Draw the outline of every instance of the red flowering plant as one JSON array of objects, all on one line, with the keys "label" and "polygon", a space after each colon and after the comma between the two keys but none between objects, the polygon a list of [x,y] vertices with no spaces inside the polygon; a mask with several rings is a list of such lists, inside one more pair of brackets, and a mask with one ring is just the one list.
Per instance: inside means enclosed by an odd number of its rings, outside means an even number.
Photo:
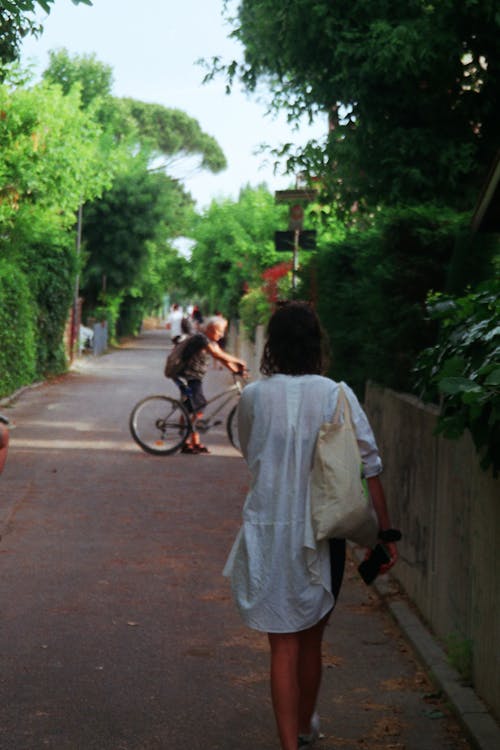
[{"label": "red flowering plant", "polygon": [[284,289],[293,266],[292,262],[282,262],[265,270],[261,275],[263,285],[257,288],[249,289],[242,298],[239,305],[240,318],[246,334],[251,341],[255,341],[255,330],[258,325],[266,325],[275,305],[280,297],[288,296],[288,289]]},{"label": "red flowering plant", "polygon": [[293,267],[292,261],[286,261],[275,265],[265,270],[262,274],[262,278],[265,282],[263,290],[268,300],[272,305],[276,304],[280,295],[279,283],[278,282],[285,277],[292,271]]}]

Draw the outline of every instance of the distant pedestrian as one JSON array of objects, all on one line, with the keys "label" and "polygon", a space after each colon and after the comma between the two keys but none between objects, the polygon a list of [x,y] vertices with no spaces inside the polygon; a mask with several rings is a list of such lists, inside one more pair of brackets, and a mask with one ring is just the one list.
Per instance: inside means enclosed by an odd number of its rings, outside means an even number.
[{"label": "distant pedestrian", "polygon": [[200,309],[198,305],[194,305],[192,313],[192,317],[196,327],[199,329],[203,323],[203,316]]},{"label": "distant pedestrian", "polygon": [[178,342],[182,335],[182,325],[183,313],[178,303],[174,303],[168,317],[166,327],[170,334],[171,339],[174,344]]},{"label": "distant pedestrian", "polygon": [[[267,633],[271,652],[271,694],[282,750],[293,750],[311,745],[319,735],[319,719],[316,708],[322,669],[321,645],[324,629],[338,597],[345,563],[345,540],[315,541],[310,517],[309,479],[314,449],[320,425],[332,419],[339,394],[339,383],[322,376],[323,366],[321,327],[314,310],[305,302],[291,302],[278,308],[270,320],[261,366],[264,378],[245,387],[240,401],[238,425],[241,448],[251,473],[251,485],[243,509],[243,522],[223,572],[230,578],[234,597],[243,619],[249,627]],[[382,468],[375,440],[366,416],[352,390],[344,382],[342,386],[349,402],[365,473],[381,530],[391,526],[379,474]],[[391,558],[383,573],[398,559],[395,544],[389,544]]]}]

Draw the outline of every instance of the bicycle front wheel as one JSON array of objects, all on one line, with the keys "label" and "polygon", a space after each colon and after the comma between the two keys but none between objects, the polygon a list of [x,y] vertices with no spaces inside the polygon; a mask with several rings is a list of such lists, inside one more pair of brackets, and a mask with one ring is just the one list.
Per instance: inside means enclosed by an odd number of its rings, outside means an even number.
[{"label": "bicycle front wheel", "polygon": [[228,416],[226,425],[227,433],[229,440],[235,449],[241,453],[241,447],[239,439],[238,431],[238,427],[237,412],[238,404],[236,404],[230,412]]},{"label": "bicycle front wheel", "polygon": [[158,395],[145,398],[136,405],[130,415],[129,426],[133,438],[143,450],[151,454],[160,455],[168,455],[177,451],[184,443],[191,429],[191,424],[188,412],[180,402],[172,398]]}]

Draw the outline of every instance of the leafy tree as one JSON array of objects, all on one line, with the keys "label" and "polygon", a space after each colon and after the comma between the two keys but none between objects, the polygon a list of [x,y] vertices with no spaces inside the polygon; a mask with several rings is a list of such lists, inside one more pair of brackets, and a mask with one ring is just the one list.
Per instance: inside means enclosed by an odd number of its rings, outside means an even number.
[{"label": "leafy tree", "polygon": [[68,96],[45,84],[39,84],[30,88],[12,88],[5,83],[0,89],[0,140],[2,148],[2,158],[0,162],[0,183],[4,192],[11,197],[0,205],[0,221],[17,223],[24,213],[43,208],[46,212],[45,220],[66,228],[74,222],[74,212],[81,200],[95,197],[110,178],[110,170],[103,164],[100,146],[100,128],[92,118],[82,112],[77,90]]},{"label": "leafy tree", "polygon": [[49,64],[42,76],[44,80],[60,86],[64,94],[68,95],[75,86],[79,87],[81,106],[85,109],[89,108],[94,102],[109,99],[112,95],[113,76],[111,67],[97,60],[96,55],[78,55],[70,56],[67,50],[60,49],[56,51],[49,51]]},{"label": "leafy tree", "polygon": [[143,102],[127,98],[122,100],[125,111],[129,113],[137,128],[138,137],[143,145],[149,144],[154,156],[164,160],[163,164],[167,169],[180,159],[196,156],[200,156],[200,168],[209,170],[213,173],[218,173],[227,167],[226,159],[219,145],[215,139],[202,131],[198,122],[180,110],[167,108],[157,104]]},{"label": "leafy tree", "polygon": [[111,69],[101,63],[92,55],[72,56],[65,49],[52,53],[44,78],[60,86],[65,94],[79,90],[83,108],[97,118],[107,136],[106,143],[114,159],[116,174],[113,184],[101,199],[84,207],[83,234],[86,262],[82,280],[85,315],[102,314],[104,305],[109,314],[112,332],[129,333],[137,330],[141,317],[161,303],[167,286],[177,285],[184,289],[190,282],[186,267],[168,241],[187,231],[188,219],[192,213],[193,201],[183,188],[181,181],[168,175],[168,171],[181,159],[199,157],[200,168],[218,172],[226,166],[224,154],[214,139],[203,132],[197,121],[180,111],[127,98],[119,99],[111,96],[112,78]]},{"label": "leafy tree", "polygon": [[431,318],[440,322],[441,327],[439,340],[436,345],[425,350],[420,354],[415,369],[416,386],[424,400],[441,401],[441,411],[438,423],[438,431],[446,437],[459,438],[465,430],[469,430],[479,454],[484,470],[491,466],[496,476],[500,471],[500,283],[498,277],[459,297],[452,297],[440,294],[430,295],[428,302],[428,310]]},{"label": "leafy tree", "polygon": [[254,91],[262,79],[268,83],[272,92],[271,108],[285,110],[293,123],[302,114],[328,113],[331,125],[325,144],[311,144],[304,150],[288,145],[281,150],[293,172],[302,169],[322,176],[330,194],[349,207],[356,201],[374,203],[424,202],[438,199],[460,209],[470,209],[497,147],[500,118],[500,15],[494,0],[445,0],[432,4],[414,0],[402,3],[380,3],[373,0],[353,0],[339,2],[298,0],[242,0],[233,19],[233,35],[244,45],[244,62],[224,65],[216,57],[210,76],[221,70],[227,75],[229,87],[239,78],[248,90]]},{"label": "leafy tree", "polygon": [[191,234],[196,243],[192,251],[193,281],[199,291],[199,297],[203,296],[210,311],[219,309],[227,316],[237,315],[240,298],[249,287],[261,284],[260,273],[267,267],[275,264],[283,258],[275,251],[273,241],[274,231],[280,226],[286,226],[283,207],[275,205],[273,196],[264,185],[257,188],[247,187],[241,190],[238,201],[226,200],[220,202],[214,201],[198,220]]},{"label": "leafy tree", "polygon": [[[49,14],[55,0],[3,0],[0,4],[0,81],[5,76],[5,70],[2,75],[2,66],[19,58],[22,39],[28,35],[39,35],[44,29],[32,15],[39,8]],[[92,5],[91,0],[72,0],[73,4],[81,4]]]},{"label": "leafy tree", "polygon": [[[110,180],[109,166],[102,158],[101,131],[97,123],[81,111],[78,91],[64,97],[60,90],[43,83],[32,87],[16,88],[6,82],[0,86],[0,254],[25,274],[37,334],[34,351],[30,354],[21,348],[17,356],[19,363],[34,356],[36,375],[62,370],[65,366],[62,337],[73,292],[76,265],[74,225],[76,209],[82,200],[95,198]],[[33,373],[31,367],[25,369],[24,382],[30,382]],[[23,294],[24,285],[19,284],[19,293]]]},{"label": "leafy tree", "polygon": [[203,131],[196,120],[180,110],[165,107],[158,104],[142,102],[131,98],[116,98],[112,96],[113,75],[111,67],[99,61],[95,55],[70,55],[66,49],[49,52],[49,64],[43,75],[43,79],[60,86],[66,95],[75,87],[79,88],[82,107],[90,110],[106,131],[113,134],[116,144],[125,144],[134,154],[139,149],[148,155],[149,160],[159,169],[157,161],[161,159],[161,168],[168,169],[181,159],[199,157],[199,167],[216,173],[226,168],[227,164],[224,154],[215,139]]},{"label": "leafy tree", "polygon": [[83,276],[83,287],[87,311],[103,303],[105,298],[128,294],[137,297],[143,296],[141,291],[142,287],[157,288],[157,303],[165,291],[152,283],[162,265],[157,256],[165,250],[168,236],[173,237],[185,227],[185,216],[191,201],[179,188],[177,184],[163,172],[149,172],[142,158],[137,157],[133,163],[129,163],[126,170],[116,177],[112,186],[99,200],[84,208],[83,236],[87,258]]}]

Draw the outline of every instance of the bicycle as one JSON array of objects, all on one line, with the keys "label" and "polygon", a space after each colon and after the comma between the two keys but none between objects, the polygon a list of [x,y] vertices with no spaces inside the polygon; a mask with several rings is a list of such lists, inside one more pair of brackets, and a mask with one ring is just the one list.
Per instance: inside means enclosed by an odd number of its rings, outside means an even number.
[{"label": "bicycle", "polygon": [[[240,397],[245,379],[241,374],[232,373],[233,384],[211,397],[204,408],[204,416],[192,422],[192,416],[180,400],[164,395],[155,395],[144,398],[135,405],[130,415],[129,426],[133,439],[145,452],[155,455],[170,455],[180,450],[193,430],[203,433],[223,423],[223,419],[217,417],[225,406],[233,399]],[[236,421],[236,412],[238,404],[236,403],[230,411],[226,420],[226,432],[233,447],[240,451]],[[210,406],[222,399],[224,400],[210,412]],[[182,379],[178,383],[182,386]]]}]

